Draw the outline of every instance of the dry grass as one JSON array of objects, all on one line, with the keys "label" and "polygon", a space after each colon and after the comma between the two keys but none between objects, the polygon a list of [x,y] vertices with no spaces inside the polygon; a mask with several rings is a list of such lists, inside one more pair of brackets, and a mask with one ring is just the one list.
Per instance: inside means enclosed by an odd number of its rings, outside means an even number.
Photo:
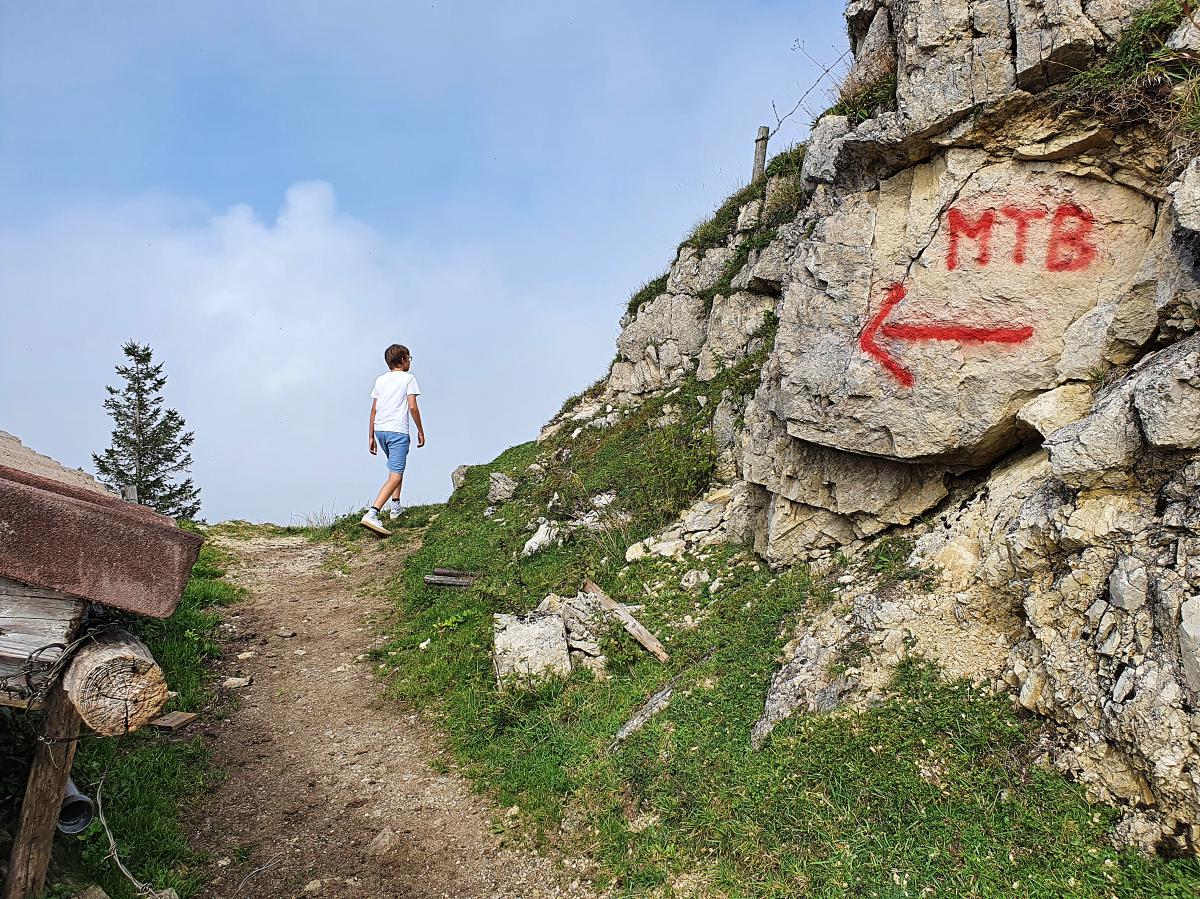
[{"label": "dry grass", "polygon": [[851,126],[856,126],[882,112],[896,109],[897,71],[897,60],[894,52],[890,47],[880,49],[865,59],[859,60],[837,87],[835,104],[818,118],[822,118],[826,115],[845,115],[850,121]]},{"label": "dry grass", "polygon": [[1200,54],[1185,50],[1171,50],[1166,46],[1168,38],[1185,18],[1184,4],[1178,0],[1159,0],[1134,19],[1111,50],[1097,64],[1073,77],[1057,93],[1054,106],[1056,112],[1081,111],[1120,128],[1148,126],[1163,133],[1172,145],[1172,170],[1200,151]]}]

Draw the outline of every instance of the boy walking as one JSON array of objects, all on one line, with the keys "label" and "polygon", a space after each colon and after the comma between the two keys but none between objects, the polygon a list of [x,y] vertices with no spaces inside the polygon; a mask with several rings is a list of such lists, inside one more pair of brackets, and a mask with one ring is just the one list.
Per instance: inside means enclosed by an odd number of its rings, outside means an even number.
[{"label": "boy walking", "polygon": [[382,536],[389,536],[391,532],[385,528],[379,516],[384,505],[391,497],[393,517],[402,511],[400,499],[404,471],[410,443],[410,419],[415,422],[417,430],[417,447],[424,447],[425,439],[417,398],[420,393],[415,377],[409,373],[411,354],[407,347],[394,343],[386,349],[384,356],[389,371],[377,378],[371,395],[373,400],[370,414],[369,433],[369,451],[374,456],[381,448],[386,458],[389,475],[370,509],[360,521],[363,526]]}]

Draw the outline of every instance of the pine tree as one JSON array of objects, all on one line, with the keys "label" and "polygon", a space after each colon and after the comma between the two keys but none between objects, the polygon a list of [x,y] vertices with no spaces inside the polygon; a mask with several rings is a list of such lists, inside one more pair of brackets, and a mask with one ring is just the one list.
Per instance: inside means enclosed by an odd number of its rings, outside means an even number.
[{"label": "pine tree", "polygon": [[162,373],[163,363],[153,364],[151,347],[130,341],[121,348],[131,364],[116,366],[116,373],[126,381],[122,389],[106,386],[108,394],[103,406],[115,422],[109,449],[92,457],[101,481],[118,491],[125,485],[136,486],[138,502],[175,518],[194,518],[200,510],[199,491],[190,477],[177,481],[178,476],[191,470],[192,457],[188,449],[194,442],[194,432],[184,431],[186,422],[176,409],[163,410],[164,399],[161,392],[168,378]]}]

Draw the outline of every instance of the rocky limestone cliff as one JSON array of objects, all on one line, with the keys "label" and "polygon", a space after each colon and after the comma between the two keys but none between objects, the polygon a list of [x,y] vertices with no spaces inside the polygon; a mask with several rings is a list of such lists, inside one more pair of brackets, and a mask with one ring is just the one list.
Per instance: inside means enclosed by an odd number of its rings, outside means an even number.
[{"label": "rocky limestone cliff", "polygon": [[[1200,159],[1178,172],[1179,142],[1151,120],[1111,121],[1055,101],[1055,85],[1102,58],[1149,3],[1134,0],[851,0],[846,13],[856,63],[847,83],[895,87],[894,108],[866,117],[824,116],[806,146],[773,165],[768,180],[735,196],[719,235],[702,227],[682,246],[665,279],[646,288],[622,323],[617,357],[605,381],[548,428],[596,425],[692,377],[703,380],[758,353],[765,361],[753,396],[727,395],[712,415],[726,485],[665,535],[674,551],[692,539],[753,538],[756,551],[777,566],[853,555],[884,535],[916,540],[911,562],[928,576],[901,585],[848,587],[842,606],[795,635],[772,688],[756,739],[793,710],[868,700],[883,671],[910,651],[938,659],[949,672],[1011,690],[1021,704],[1057,725],[1048,754],[1102,797],[1131,806],[1119,837],[1130,844],[1195,850],[1200,844],[1200,332],[1200,295],[1195,256],[1200,226]],[[1179,24],[1168,45],[1180,53],[1200,49],[1200,31],[1177,12]],[[851,641],[868,649],[866,659],[834,677],[827,662]]]}]

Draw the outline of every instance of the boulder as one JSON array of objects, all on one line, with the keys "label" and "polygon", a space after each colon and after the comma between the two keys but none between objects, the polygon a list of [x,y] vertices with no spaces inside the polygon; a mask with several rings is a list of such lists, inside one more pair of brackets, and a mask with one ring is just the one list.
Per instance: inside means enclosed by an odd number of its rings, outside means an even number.
[{"label": "boulder", "polygon": [[696,367],[697,357],[705,341],[705,311],[702,301],[694,295],[665,293],[659,296],[644,306],[637,316],[622,332],[618,340],[618,359],[613,365],[608,386],[613,392],[639,394],[675,383]]},{"label": "boulder", "polygon": [[711,380],[724,369],[739,361],[752,351],[752,336],[762,328],[765,314],[774,309],[775,300],[769,296],[742,291],[729,296],[719,295],[714,298],[713,307],[708,320],[705,342],[700,350],[698,361],[697,376],[701,381]]},{"label": "boulder", "polygon": [[542,519],[538,525],[534,533],[524,545],[522,549],[522,555],[526,557],[531,556],[550,545],[561,542],[561,531],[557,524]]},{"label": "boulder", "polygon": [[502,472],[491,472],[489,480],[488,502],[492,505],[497,505],[507,502],[512,499],[519,485],[517,481]]},{"label": "boulder", "polygon": [[498,682],[502,687],[514,681],[520,682],[547,677],[569,677],[571,668],[566,629],[562,614],[537,612],[524,616],[493,614],[494,632],[493,660]]},{"label": "boulder", "polygon": [[846,116],[834,115],[826,115],[820,119],[814,127],[806,147],[806,151],[802,166],[802,175],[807,181],[818,182],[832,182],[837,176],[837,162],[842,143],[842,139],[850,130],[849,120]]},{"label": "boulder", "polygon": [[1139,270],[1155,221],[1153,203],[1134,190],[1085,177],[1068,166],[1048,172],[1044,165],[990,160],[979,152],[954,150],[884,181],[878,189],[844,196],[819,221],[805,265],[811,276],[787,283],[771,367],[771,412],[794,438],[840,450],[907,461],[984,464],[1012,448],[1020,438],[1017,414],[1035,393],[1058,385],[1057,364],[1068,328],[1104,296],[1122,296]]}]

